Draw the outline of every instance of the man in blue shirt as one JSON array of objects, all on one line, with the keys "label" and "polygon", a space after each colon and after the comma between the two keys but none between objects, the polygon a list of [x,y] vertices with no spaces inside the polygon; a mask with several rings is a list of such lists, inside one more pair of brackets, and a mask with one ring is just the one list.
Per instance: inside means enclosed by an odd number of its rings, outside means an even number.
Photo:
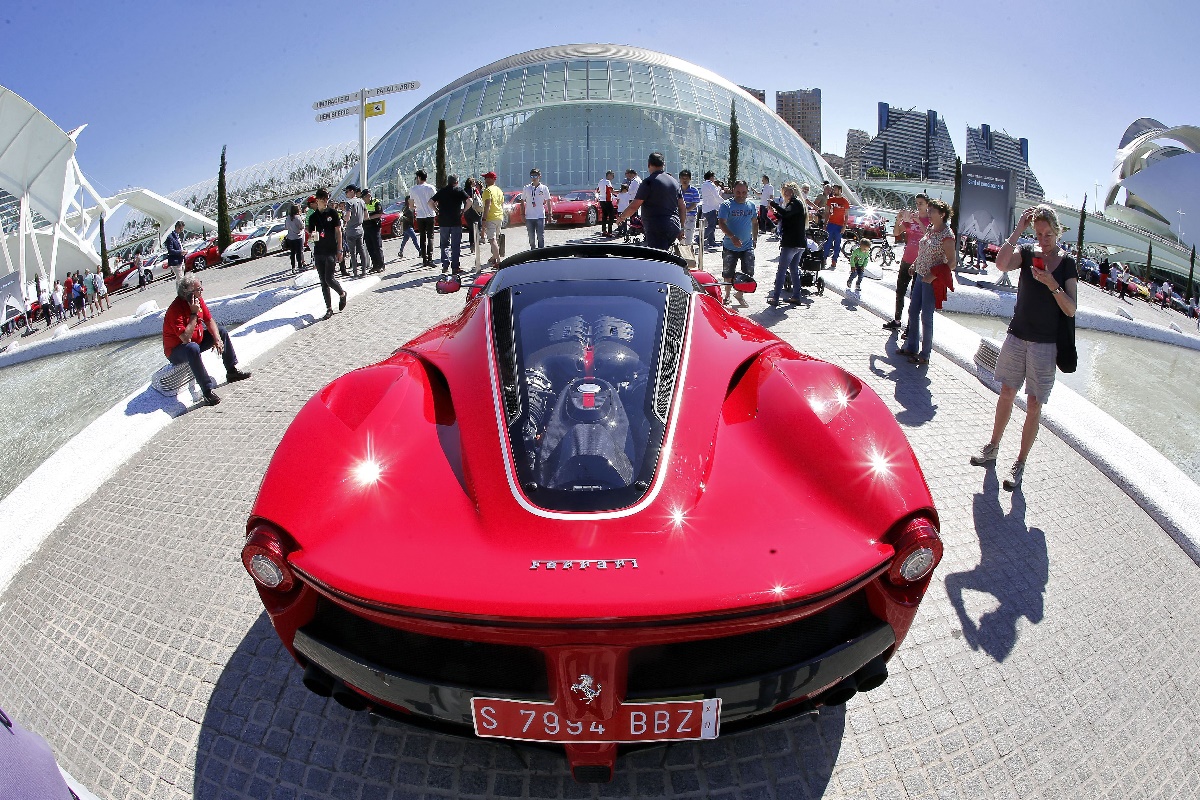
[{"label": "man in blue shirt", "polygon": [[[737,180],[734,185],[732,199],[724,201],[718,211],[718,226],[724,234],[722,256],[722,281],[732,285],[736,272],[742,272],[752,277],[754,273],[755,256],[754,252],[759,232],[756,206],[747,201],[748,186],[745,180]],[[739,290],[735,295],[740,307],[749,307],[742,294]],[[731,286],[726,285],[724,302],[728,304]]]},{"label": "man in blue shirt", "polygon": [[684,169],[679,174],[679,180],[686,211],[686,217],[684,221],[684,235],[683,240],[689,247],[693,245],[694,234],[701,197],[699,189],[691,185],[691,175],[690,170]]}]

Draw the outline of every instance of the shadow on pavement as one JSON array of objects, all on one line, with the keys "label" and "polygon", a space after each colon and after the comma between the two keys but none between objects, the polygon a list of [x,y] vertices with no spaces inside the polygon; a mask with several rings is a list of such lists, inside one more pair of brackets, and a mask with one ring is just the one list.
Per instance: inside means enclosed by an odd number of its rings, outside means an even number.
[{"label": "shadow on pavement", "polygon": [[380,287],[373,290],[377,293],[383,293],[392,292],[424,285],[434,283],[441,278],[441,273],[436,273],[419,277],[415,277],[403,282]]},{"label": "shadow on pavement", "polygon": [[267,274],[247,282],[244,288],[252,288],[259,287],[290,280],[296,277],[298,273],[292,273],[290,266],[280,271]]},{"label": "shadow on pavement", "polygon": [[175,398],[168,398],[151,387],[147,386],[143,391],[129,400],[124,409],[124,416],[132,416],[155,413],[161,411],[166,411],[170,416],[175,417],[185,412],[189,408]]},{"label": "shadow on pavement", "polygon": [[[1023,617],[1035,624],[1042,622],[1044,611],[1044,593],[1049,577],[1048,551],[1044,532],[1037,528],[1027,528],[1025,520],[1025,499],[1020,488],[1012,494],[1012,511],[1006,515],[999,501],[1000,488],[994,464],[988,464],[982,488],[973,498],[973,518],[981,553],[980,563],[973,570],[948,575],[945,580],[947,594],[960,619],[965,640],[975,650],[981,649],[998,662],[1004,661],[1012,651],[1018,638],[1017,627],[1019,619]],[[964,590],[991,594],[1000,604],[995,610],[984,613],[976,624],[967,611],[963,595]]]},{"label": "shadow on pavement", "polygon": [[[222,671],[206,707],[198,739],[193,790],[195,800],[286,798],[329,800],[418,797],[427,792],[440,796],[499,795],[538,798],[590,797],[593,790],[574,782],[560,753],[438,734],[392,721],[371,722],[367,713],[347,711],[336,703],[310,693],[300,682],[301,671],[283,647],[264,612],[257,618]],[[615,782],[599,787],[603,797],[681,795],[785,779],[801,796],[818,797],[824,793],[840,751],[845,728],[844,707],[823,710],[821,714],[707,742],[638,751],[620,758]]]},{"label": "shadow on pavement", "polygon": [[[907,427],[918,427],[932,420],[936,415],[938,406],[932,402],[931,381],[926,370],[919,369],[896,351],[895,343],[890,341],[889,352],[887,356],[869,355],[869,369],[876,376],[895,383],[894,397],[903,409],[894,415],[898,422]],[[892,337],[898,335],[893,331]]]},{"label": "shadow on pavement", "polygon": [[231,334],[231,338],[241,337],[253,333],[261,333],[283,327],[289,327],[298,330],[313,324],[317,319],[310,313],[296,317],[267,320],[244,326],[235,333]]}]

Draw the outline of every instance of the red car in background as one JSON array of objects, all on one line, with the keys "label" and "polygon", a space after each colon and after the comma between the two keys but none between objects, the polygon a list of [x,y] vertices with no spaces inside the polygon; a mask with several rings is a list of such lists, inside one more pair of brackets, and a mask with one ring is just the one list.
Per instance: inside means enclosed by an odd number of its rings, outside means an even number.
[{"label": "red car in background", "polygon": [[[937,511],[914,453],[888,406],[856,376],[804,353],[721,303],[717,280],[665,252],[615,245],[578,245],[521,252],[474,279],[463,307],[380,362],[347,373],[316,393],[301,409],[275,450],[249,515],[241,557],[279,638],[302,668],[305,687],[342,705],[469,737],[530,741],[563,747],[576,781],[612,781],[619,746],[713,738],[846,702],[858,692],[879,688],[912,623],[942,552]],[[753,292],[752,278],[738,274],[733,285]],[[446,280],[437,291],[458,292],[462,283]]]},{"label": "red car in background", "polygon": [[390,238],[401,235],[403,231],[397,224],[401,217],[403,208],[402,204],[397,203],[391,205],[384,209],[381,221],[381,234],[382,238]]},{"label": "red car in background", "polygon": [[[213,265],[220,263],[221,259],[216,237],[214,236],[202,245],[194,245],[192,250],[185,255],[185,271],[201,270]],[[245,234],[240,234],[241,238],[245,238]],[[235,241],[240,240],[235,237]]]},{"label": "red car in background", "polygon": [[504,193],[505,200],[504,209],[504,227],[516,226],[523,225],[525,221],[524,210],[524,204],[522,200],[522,191],[518,190]]},{"label": "red car in background", "polygon": [[847,210],[846,221],[843,234],[844,239],[851,235],[855,238],[860,238],[864,235],[873,240],[885,239],[887,228],[887,219],[873,209],[859,206],[852,206]]},{"label": "red car in background", "polygon": [[601,212],[597,191],[581,190],[569,192],[553,202],[553,209],[550,222],[553,224],[593,226],[599,222]]}]

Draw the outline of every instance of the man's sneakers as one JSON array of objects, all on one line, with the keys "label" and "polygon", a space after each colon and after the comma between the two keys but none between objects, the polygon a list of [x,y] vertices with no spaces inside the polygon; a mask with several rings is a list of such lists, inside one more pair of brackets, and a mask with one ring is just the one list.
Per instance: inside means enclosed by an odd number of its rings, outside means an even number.
[{"label": "man's sneakers", "polygon": [[1021,461],[1015,461],[1012,466],[1009,476],[1004,479],[1002,483],[1003,488],[1007,491],[1012,492],[1021,485],[1025,466],[1025,463]]},{"label": "man's sneakers", "polygon": [[245,380],[251,377],[252,372],[242,371],[235,368],[235,369],[226,372],[226,378],[228,383],[232,383]]},{"label": "man's sneakers", "polygon": [[209,406],[216,406],[221,402],[220,398],[214,391],[210,390],[203,393],[204,403]]},{"label": "man's sneakers", "polygon": [[994,444],[989,442],[982,447],[978,453],[970,457],[970,464],[973,466],[982,466],[990,462],[995,462],[998,456],[999,448],[999,444]]}]

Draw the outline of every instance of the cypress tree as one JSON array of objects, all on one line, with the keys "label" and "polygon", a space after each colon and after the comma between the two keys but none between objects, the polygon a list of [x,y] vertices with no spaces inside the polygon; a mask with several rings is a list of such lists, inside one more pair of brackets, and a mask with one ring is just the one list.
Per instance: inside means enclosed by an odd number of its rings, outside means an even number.
[{"label": "cypress tree", "polygon": [[1186,299],[1190,300],[1192,296],[1194,271],[1196,256],[1196,249],[1194,244],[1191,250],[1190,266],[1188,280],[1187,284]]},{"label": "cypress tree", "polygon": [[1153,248],[1152,239],[1148,246],[1148,250],[1147,259],[1145,267],[1145,278],[1148,283],[1151,279],[1151,269]]},{"label": "cypress tree", "polygon": [[218,250],[222,253],[232,242],[231,226],[226,186],[226,147],[223,145],[220,161],[217,189],[217,242]]},{"label": "cypress tree", "polygon": [[101,249],[100,253],[101,259],[101,267],[104,276],[108,277],[112,274],[109,262],[109,258],[106,239],[104,215],[101,215],[100,219],[99,234],[101,242]]},{"label": "cypress tree", "polygon": [[1078,230],[1077,253],[1077,265],[1083,256],[1084,236],[1086,217],[1086,206],[1087,196],[1085,193],[1083,204],[1081,208]]},{"label": "cypress tree", "polygon": [[729,179],[728,184],[731,189],[737,179],[739,164],[739,128],[736,115],[736,101],[731,101],[730,125],[729,164]]},{"label": "cypress tree", "polygon": [[446,124],[444,119],[440,119],[438,125],[436,159],[436,171],[435,182],[436,186],[439,190],[445,187],[447,178],[446,155]]},{"label": "cypress tree", "polygon": [[950,220],[948,224],[954,229],[954,233],[961,234],[959,216],[959,212],[962,208],[962,162],[961,158],[955,158],[954,163],[954,201],[952,209],[950,209]]}]

